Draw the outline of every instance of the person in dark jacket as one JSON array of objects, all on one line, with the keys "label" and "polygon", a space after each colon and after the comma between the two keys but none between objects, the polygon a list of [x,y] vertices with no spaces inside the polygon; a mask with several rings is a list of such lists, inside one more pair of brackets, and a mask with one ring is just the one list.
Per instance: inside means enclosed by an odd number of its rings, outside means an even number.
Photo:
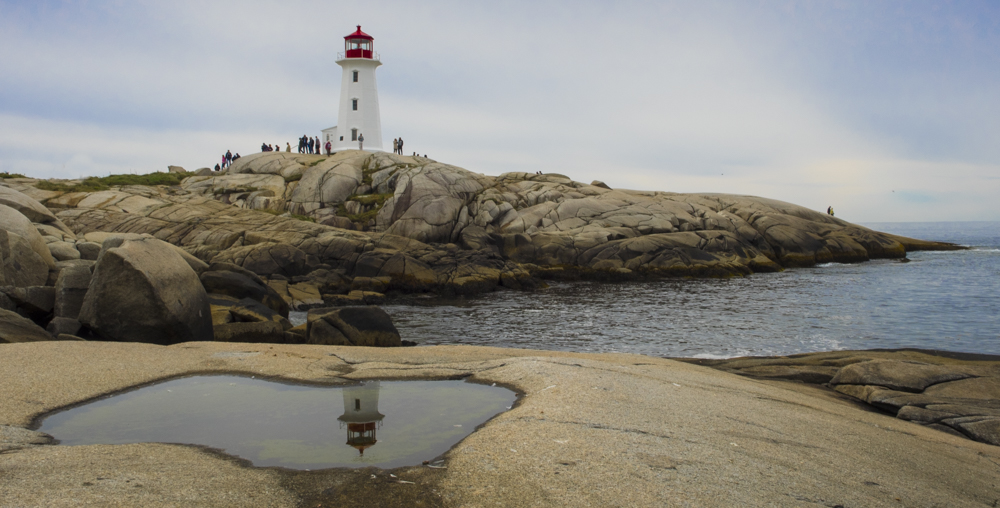
[{"label": "person in dark jacket", "polygon": [[358,140],[359,142],[359,150],[363,150],[363,143],[364,139],[363,134],[359,134]]}]

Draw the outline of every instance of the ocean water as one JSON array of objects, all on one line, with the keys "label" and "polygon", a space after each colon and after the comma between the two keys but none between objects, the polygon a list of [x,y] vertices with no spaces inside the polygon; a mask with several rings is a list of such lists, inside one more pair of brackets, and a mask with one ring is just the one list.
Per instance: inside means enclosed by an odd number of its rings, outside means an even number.
[{"label": "ocean water", "polygon": [[404,339],[423,345],[462,344],[591,352],[624,352],[666,357],[718,358],[751,355],[778,355],[831,350],[911,347],[975,353],[1000,354],[1000,222],[864,223],[872,229],[921,239],[947,241],[972,247],[965,251],[909,253],[909,262],[886,260],[849,264],[832,263],[810,268],[722,280],[662,280],[626,283],[554,283],[547,289],[535,292],[503,291],[463,299],[415,299],[385,306]]}]

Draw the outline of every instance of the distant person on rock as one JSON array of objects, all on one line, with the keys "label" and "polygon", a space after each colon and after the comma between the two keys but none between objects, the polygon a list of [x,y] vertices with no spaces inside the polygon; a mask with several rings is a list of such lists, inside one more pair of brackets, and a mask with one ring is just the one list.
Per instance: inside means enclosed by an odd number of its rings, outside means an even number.
[{"label": "distant person on rock", "polygon": [[265,143],[262,143],[261,150],[262,152],[266,152],[267,151],[267,147]]},{"label": "distant person on rock", "polygon": [[226,165],[228,168],[231,164],[233,159],[233,155],[231,151],[227,149],[226,155],[226,157],[225,155],[227,161]]},{"label": "distant person on rock", "polygon": [[402,155],[403,153],[403,138],[400,137],[398,140],[398,154]]},{"label": "distant person on rock", "polygon": [[214,168],[214,171],[220,171],[220,165],[218,164],[216,164]]},{"label": "distant person on rock", "polygon": [[290,153],[290,143],[286,143],[286,153]]},{"label": "distant person on rock", "polygon": [[308,140],[307,144],[308,148],[308,153],[311,154],[313,153],[314,141],[312,137],[309,137]]},{"label": "distant person on rock", "polygon": [[234,161],[238,160],[241,156],[238,154],[240,153],[236,153],[233,158],[233,162]]},{"label": "distant person on rock", "polygon": [[394,154],[398,153],[398,139],[394,138],[393,141],[393,150]]},{"label": "distant person on rock", "polygon": [[332,153],[331,152],[332,145],[330,141],[327,141],[325,145],[326,153],[328,156]]},{"label": "distant person on rock", "polygon": [[834,216],[834,211],[832,207],[833,206],[829,206],[827,210],[828,215],[833,216]]},{"label": "distant person on rock", "polygon": [[363,150],[363,143],[364,139],[363,134],[359,134],[358,140],[359,142],[359,150]]}]

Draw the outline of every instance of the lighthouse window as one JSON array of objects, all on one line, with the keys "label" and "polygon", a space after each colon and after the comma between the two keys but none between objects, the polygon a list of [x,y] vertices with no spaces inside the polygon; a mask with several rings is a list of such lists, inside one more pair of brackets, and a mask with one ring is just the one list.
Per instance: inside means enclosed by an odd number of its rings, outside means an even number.
[{"label": "lighthouse window", "polygon": [[359,76],[359,71],[353,71],[353,82],[358,82]]},{"label": "lighthouse window", "polygon": [[357,141],[358,135],[358,129],[354,128],[356,129],[352,129],[352,141]]},{"label": "lighthouse window", "polygon": [[358,99],[352,99],[352,105],[354,111],[358,110]]}]

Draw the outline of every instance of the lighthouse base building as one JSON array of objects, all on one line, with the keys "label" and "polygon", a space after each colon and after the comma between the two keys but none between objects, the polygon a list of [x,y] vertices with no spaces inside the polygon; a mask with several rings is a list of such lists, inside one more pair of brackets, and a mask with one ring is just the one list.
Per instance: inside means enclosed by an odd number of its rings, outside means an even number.
[{"label": "lighthouse base building", "polygon": [[322,147],[330,141],[332,151],[361,148],[372,151],[384,151],[383,147],[377,91],[376,68],[381,65],[379,55],[373,51],[373,37],[361,31],[359,24],[355,33],[345,36],[345,51],[339,54],[336,63],[342,67],[342,81],[337,126],[322,130]]}]

